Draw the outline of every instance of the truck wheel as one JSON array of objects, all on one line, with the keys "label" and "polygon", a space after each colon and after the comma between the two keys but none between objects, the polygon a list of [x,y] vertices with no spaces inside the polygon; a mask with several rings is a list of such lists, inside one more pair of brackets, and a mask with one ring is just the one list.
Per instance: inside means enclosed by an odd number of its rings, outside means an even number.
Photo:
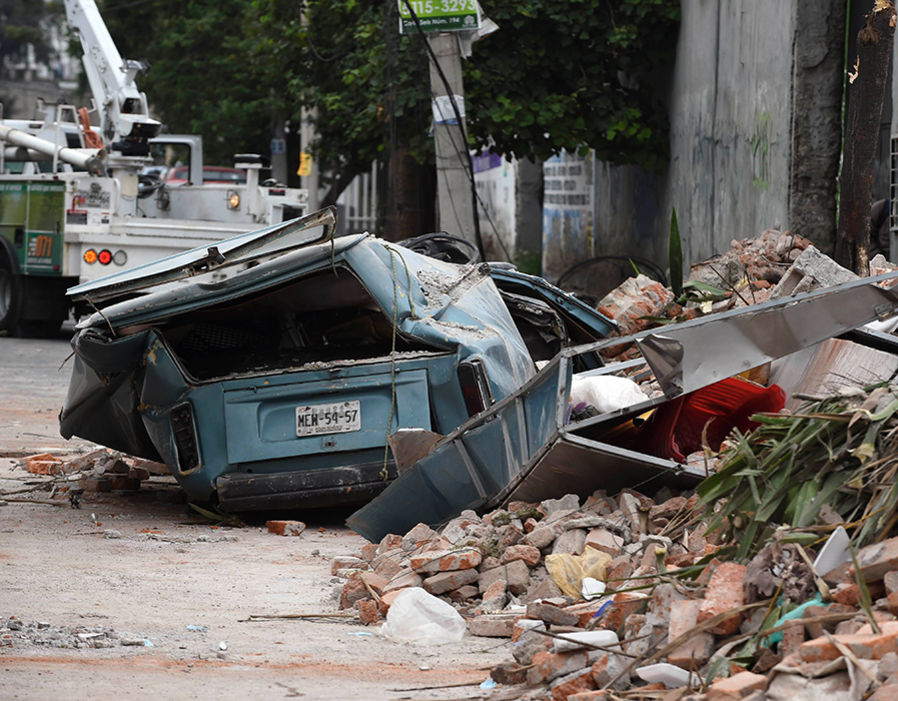
[{"label": "truck wheel", "polygon": [[22,338],[56,338],[60,333],[62,324],[62,320],[24,320],[19,322],[15,330],[15,335]]},{"label": "truck wheel", "polygon": [[22,288],[20,280],[6,250],[6,246],[0,245],[0,330],[6,330],[11,336],[17,326],[18,318],[22,300]]}]

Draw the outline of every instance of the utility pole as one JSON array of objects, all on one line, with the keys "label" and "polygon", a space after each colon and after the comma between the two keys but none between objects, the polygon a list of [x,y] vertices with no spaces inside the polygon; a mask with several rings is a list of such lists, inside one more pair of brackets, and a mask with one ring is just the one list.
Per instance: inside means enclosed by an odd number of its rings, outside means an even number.
[{"label": "utility pole", "polygon": [[[460,52],[457,37],[454,33],[440,33],[426,37],[433,53],[429,62],[431,90],[433,98],[434,133],[438,207],[438,227],[448,233],[460,236],[476,244],[474,225],[474,214],[470,182],[465,166],[469,162],[468,149],[464,136],[466,132],[464,121],[464,94]],[[453,95],[461,120],[459,125],[449,94]],[[449,86],[449,93],[437,67],[433,62],[434,56]]]},{"label": "utility pole", "polygon": [[301,182],[300,186],[308,191],[308,211],[313,212],[319,210],[319,176],[317,163],[313,158],[309,146],[314,138],[315,134],[314,124],[315,110],[303,107],[301,111],[301,130],[300,134],[301,144],[300,163],[298,172]]},{"label": "utility pole", "polygon": [[[313,159],[310,146],[315,136],[314,121],[317,116],[317,109],[303,106],[301,110],[300,141],[300,161],[297,173],[300,177],[300,187],[306,189],[308,193],[308,207],[307,214],[319,210],[319,174],[317,162]],[[301,27],[307,28],[309,23],[304,7],[300,16]]]}]

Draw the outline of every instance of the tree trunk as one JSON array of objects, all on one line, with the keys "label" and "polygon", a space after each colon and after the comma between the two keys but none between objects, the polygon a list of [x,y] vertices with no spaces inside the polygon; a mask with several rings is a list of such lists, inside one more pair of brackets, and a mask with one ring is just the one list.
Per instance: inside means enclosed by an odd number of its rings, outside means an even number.
[{"label": "tree trunk", "polygon": [[435,213],[435,184],[433,180],[433,165],[422,166],[401,147],[392,152],[385,169],[384,186],[380,189],[383,194],[384,230],[384,238],[394,241],[434,231]]},{"label": "tree trunk", "polygon": [[874,7],[867,16],[865,27],[858,33],[858,58],[849,76],[849,104],[840,187],[839,218],[834,255],[836,261],[863,276],[869,275],[868,254],[870,235],[870,220],[873,180],[873,165],[892,48],[896,14],[892,0],[875,0]]}]

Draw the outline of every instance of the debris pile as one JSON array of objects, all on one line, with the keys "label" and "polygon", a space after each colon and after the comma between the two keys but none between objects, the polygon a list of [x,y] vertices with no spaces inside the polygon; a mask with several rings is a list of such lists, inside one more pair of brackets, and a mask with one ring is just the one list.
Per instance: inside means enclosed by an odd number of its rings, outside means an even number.
[{"label": "debris pile", "polygon": [[16,647],[33,646],[67,649],[78,649],[91,648],[96,649],[123,646],[135,646],[152,647],[152,642],[146,637],[120,633],[110,628],[101,626],[59,626],[43,621],[25,621],[12,616],[0,620],[0,649]]},{"label": "debris pile", "polygon": [[[36,454],[21,459],[18,465],[35,478],[28,488],[15,490],[15,495],[38,491],[48,491],[50,498],[58,496],[68,496],[73,506],[77,506],[80,495],[86,492],[108,492],[122,490],[136,490],[153,476],[170,475],[169,470],[164,464],[130,456],[120,452],[103,448],[99,448],[83,455],[65,459],[49,453]],[[1,493],[4,497],[12,493]],[[52,479],[39,479],[46,476]]]},{"label": "debris pile", "polygon": [[[516,698],[565,699],[615,698],[612,692],[627,689],[627,698],[656,698],[661,689],[679,688],[692,699],[744,698],[756,690],[781,693],[819,677],[834,690],[853,686],[866,692],[879,686],[898,694],[898,537],[868,546],[857,552],[858,572],[835,555],[838,566],[818,574],[809,559],[814,555],[785,535],[772,538],[747,565],[729,561],[733,547],[707,528],[709,514],[697,496],[663,490],[653,499],[629,489],[613,497],[597,491],[581,505],[575,494],[537,504],[514,503],[480,517],[469,510],[436,531],[421,523],[404,535],[389,534],[380,543],[365,545],[358,557],[338,557],[332,561],[332,573],[346,579],[339,592],[341,609],[356,609],[362,624],[372,624],[387,616],[400,593],[415,588],[451,603],[464,618],[471,635],[511,639],[513,660],[492,669],[492,678],[501,685],[514,685]],[[824,538],[836,525],[818,527]],[[872,600],[865,605],[864,582]]]}]

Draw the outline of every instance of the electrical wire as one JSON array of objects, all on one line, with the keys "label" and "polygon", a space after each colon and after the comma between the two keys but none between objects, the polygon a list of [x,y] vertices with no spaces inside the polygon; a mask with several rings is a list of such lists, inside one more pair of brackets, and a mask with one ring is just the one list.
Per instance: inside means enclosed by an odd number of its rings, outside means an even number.
[{"label": "electrical wire", "polygon": [[[449,135],[451,144],[463,166],[466,175],[475,185],[473,192],[476,200],[475,205],[475,216],[479,216],[476,207],[478,202],[492,230],[494,237],[502,250],[508,262],[513,262],[507,247],[502,239],[485,203],[476,189],[476,180],[474,180],[473,166],[473,162],[468,152],[462,150],[466,144],[463,144],[461,148],[457,145],[456,138],[450,130]],[[435,93],[431,92],[432,99],[436,97]]]},{"label": "electrical wire", "polygon": [[[461,116],[455,97],[444,72],[441,67],[433,50],[424,33],[417,15],[408,0],[403,0],[404,4],[410,13],[415,25],[417,33],[420,37],[431,60],[441,80],[452,108],[462,138],[463,144],[467,144],[467,136],[465,132],[464,122]],[[479,222],[479,216],[475,208],[473,220],[475,238],[481,258],[485,260],[485,255]],[[472,191],[472,202],[476,201],[476,186],[473,176],[473,166],[468,152],[467,159],[470,171],[469,177]]]}]

